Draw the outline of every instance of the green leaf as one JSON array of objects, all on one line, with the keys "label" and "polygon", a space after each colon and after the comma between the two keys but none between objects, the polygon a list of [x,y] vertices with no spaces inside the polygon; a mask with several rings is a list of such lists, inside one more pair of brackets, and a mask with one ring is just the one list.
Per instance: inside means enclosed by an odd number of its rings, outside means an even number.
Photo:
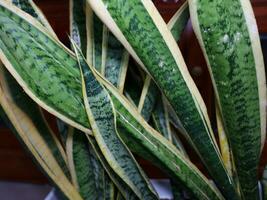
[{"label": "green leaf", "polygon": [[173,16],[170,20],[167,25],[172,34],[173,38],[174,36],[175,41],[179,41],[182,33],[188,22],[189,18],[189,10],[188,3],[189,2],[185,1]]},{"label": "green leaf", "polygon": [[103,75],[116,87],[118,87],[121,92],[123,92],[126,75],[129,59],[129,55],[122,45],[100,20],[92,11],[88,4],[87,6],[87,19],[88,23],[87,28],[87,33],[89,44],[87,50],[87,60],[89,64],[93,66]]},{"label": "green leaf", "polygon": [[194,193],[197,198],[204,199],[212,198],[217,199],[221,199],[223,198],[219,192],[215,189],[195,166],[188,160],[167,140],[146,123],[142,117],[134,107],[129,103],[125,97],[121,96],[119,92],[102,77],[98,76],[101,83],[105,85],[110,94],[116,111],[117,121],[117,126],[120,131],[119,133],[131,150],[137,153],[141,156],[151,161],[165,171],[169,173],[172,178],[181,182]]},{"label": "green leaf", "polygon": [[[160,133],[167,139],[187,158],[189,158],[183,146],[183,145],[177,135],[172,129],[171,131],[171,126],[169,120],[168,108],[167,107],[166,99],[165,99],[162,94],[161,96],[157,101],[155,108],[153,112],[152,117],[156,130]],[[177,200],[182,199],[184,189],[181,184],[177,183],[178,182],[171,178],[171,184],[174,197],[174,200]]]},{"label": "green leaf", "polygon": [[73,180],[83,199],[88,200],[94,200],[101,199],[112,200],[114,195],[114,186],[108,175],[106,173],[93,148],[89,142],[85,134],[76,129],[72,128],[69,132],[67,140],[67,147],[66,145],[68,155],[68,159],[70,166]]},{"label": "green leaf", "polygon": [[216,103],[216,120],[218,133],[219,141],[222,157],[229,174],[232,176],[233,174],[233,165],[231,156],[232,152],[230,148],[229,143],[227,139],[227,137],[222,123],[222,118],[218,105],[218,103]]},{"label": "green leaf", "polygon": [[94,150],[94,151],[105,170],[112,181],[116,186],[125,199],[134,200],[139,198],[136,195],[124,182],[115,172],[106,160],[101,151],[95,139],[90,136],[87,135],[88,141],[89,141],[91,146]]},{"label": "green leaf", "polygon": [[137,108],[138,104],[140,100],[140,97],[142,93],[143,83],[144,82],[142,77],[140,77],[140,74],[134,69],[138,66],[132,65],[131,64],[128,68],[128,72],[127,77],[125,84],[124,94],[132,104],[133,105]]},{"label": "green leaf", "polygon": [[87,47],[87,39],[86,20],[86,16],[85,11],[86,7],[86,1],[84,0],[71,0],[69,1],[70,5],[70,35],[71,37],[81,49],[84,55],[85,53],[86,55]]},{"label": "green leaf", "polygon": [[57,37],[55,33],[50,24],[42,12],[36,5],[32,0],[6,0],[10,2],[11,2],[16,6],[22,10],[29,14],[36,19],[55,37]]},{"label": "green leaf", "polygon": [[[178,180],[181,180],[186,186],[194,191],[195,196],[204,199],[208,199],[208,197],[216,199],[222,199],[220,194],[194,166],[177,152],[176,148],[151,128],[143,119],[136,109],[130,106],[127,100],[123,98],[119,92],[109,84],[102,79],[102,77],[96,74],[99,80],[104,83],[106,88],[113,94],[112,100],[116,101],[116,110],[120,109],[120,113],[116,112],[117,122],[128,129],[131,136],[137,144],[140,143],[143,147],[149,153],[161,161],[163,166]],[[78,64],[72,53],[67,50],[63,45],[51,37],[49,35],[44,29],[29,16],[25,17],[25,15],[21,16],[21,12],[19,10],[10,13],[10,9],[4,8],[2,1],[0,4],[0,16],[7,12],[16,19],[13,24],[15,28],[20,26],[21,21],[24,22],[24,26],[29,26],[29,28],[36,32],[34,35],[36,37],[34,41],[40,46],[49,44],[53,44],[54,49],[61,52],[62,55],[65,55],[66,59],[61,60],[63,65],[59,67],[63,67],[70,71],[75,80],[80,80],[80,73],[78,69]],[[14,72],[16,80],[19,81],[24,78],[18,75],[13,66],[16,64],[14,57],[12,56],[9,60],[5,60],[10,70]],[[127,190],[123,194],[126,199],[130,199],[125,197],[131,190],[124,187],[128,184],[119,184],[125,180],[122,180],[115,182],[119,178],[111,178],[118,188],[125,188],[119,191]],[[66,88],[71,91],[81,87],[80,85],[80,81],[73,82],[73,87],[67,88],[70,86],[66,84]],[[79,104],[74,104],[74,109],[80,111],[78,115],[82,115],[85,111],[83,105],[81,108]],[[82,96],[80,91],[76,93],[72,93],[72,97],[82,102]],[[42,74],[47,75],[47,71],[42,70],[43,65],[37,64],[33,66],[42,72]],[[9,37],[12,42],[12,39],[17,34],[12,33],[4,36],[5,42]],[[27,92],[27,86],[35,87],[35,84],[30,84],[26,85],[23,81],[24,88]],[[42,40],[37,40],[41,34],[46,39],[45,42]],[[33,59],[32,54],[27,54],[24,50],[24,54]],[[0,17],[0,22],[1,20],[9,19],[9,17]],[[89,124],[82,119],[81,123],[82,125]],[[47,51],[43,50],[41,53],[50,55]],[[106,170],[109,166],[107,163],[104,166]],[[109,176],[114,177],[114,172],[113,174],[109,172]],[[3,29],[0,29],[0,34],[3,34]],[[28,32],[25,37],[31,36]],[[1,57],[6,57],[2,52]],[[29,45],[33,44],[29,42],[25,42]],[[125,116],[120,114],[126,112]],[[53,56],[58,55],[53,52]],[[23,44],[22,42],[17,44],[19,45]],[[4,54],[9,53],[7,50]],[[20,17],[16,16],[20,13]],[[23,65],[19,65],[23,69]],[[72,65],[67,64],[72,62]],[[42,84],[40,88],[44,87]],[[2,48],[6,46],[0,46]],[[2,22],[0,25],[3,26]],[[88,120],[86,115],[85,118]],[[114,96],[116,94],[116,99]],[[102,163],[104,163],[102,158]]]},{"label": "green leaf", "polygon": [[105,177],[104,175],[105,181],[105,191],[104,191],[105,193],[104,198],[105,196],[105,200],[115,200],[116,190],[114,183],[113,183],[106,173],[105,172]]},{"label": "green leaf", "polygon": [[101,73],[102,72],[104,68],[106,55],[107,35],[108,30],[107,29],[101,21],[93,12],[89,4],[87,2],[86,4],[86,17],[87,37],[87,53],[86,55],[87,61],[90,65],[95,67],[97,71]]},{"label": "green leaf", "polygon": [[[140,112],[147,122],[150,118],[158,96],[160,92],[158,88],[154,82],[148,74],[145,80],[145,81],[140,99],[138,106],[138,108]],[[174,36],[175,41],[179,41],[181,35],[188,21],[189,17],[189,10],[187,1],[186,0],[183,4],[174,15],[170,20],[167,25],[169,30],[171,31],[173,38]]]},{"label": "green leaf", "polygon": [[150,118],[156,102],[157,97],[160,95],[160,92],[157,86],[153,81],[150,76],[147,75],[146,77],[142,91],[142,92],[138,106],[138,110],[147,122]]},{"label": "green leaf", "polygon": [[84,101],[89,121],[92,127],[93,134],[104,156],[109,164],[114,170],[124,181],[136,194],[140,199],[158,199],[156,194],[154,190],[145,176],[143,172],[128,149],[127,148],[118,135],[116,128],[116,116],[114,113],[115,111],[112,102],[108,93],[104,87],[98,82],[90,68],[85,61],[78,49],[74,49],[80,66],[81,66]]},{"label": "green leaf", "polygon": [[[85,134],[76,129],[69,127],[68,135],[67,140],[67,151],[70,165],[73,179],[83,198],[90,200],[90,199],[94,200],[100,199],[113,200],[115,193],[115,188],[113,183],[110,179],[94,151],[93,147],[89,142]],[[85,55],[88,47],[87,44],[86,16],[85,12],[86,6],[85,1],[75,0],[70,0],[70,13],[71,23],[70,32],[71,37],[79,47]],[[63,134],[66,132],[63,128],[62,133]]]},{"label": "green leaf", "polygon": [[[80,77],[76,59],[71,59],[71,55],[65,47],[58,48],[59,42],[42,26],[35,19],[13,6],[5,2],[0,2],[0,24],[1,28],[0,33],[0,57],[5,66],[16,80],[23,88],[26,93],[36,102],[48,111],[73,126],[86,132],[90,132],[85,110],[81,96],[82,96]],[[31,50],[31,54],[27,53]]]},{"label": "green leaf", "polygon": [[124,85],[129,59],[129,55],[122,45],[111,32],[108,32],[107,38],[106,55],[104,70],[104,73],[103,73],[107,80],[109,80],[115,87],[119,88],[120,91],[123,92]]},{"label": "green leaf", "polygon": [[195,150],[197,151],[213,179],[224,194],[232,198],[236,196],[234,182],[228,174],[223,162],[210,125],[206,107],[203,100],[188,71],[180,51],[175,41],[163,20],[159,14],[151,1],[139,0],[125,1],[113,0],[103,0],[99,1],[87,0],[100,19],[103,21],[122,43],[128,51],[141,66],[148,71],[171,104],[194,145]]},{"label": "green leaf", "polygon": [[169,115],[166,100],[161,94],[161,96],[158,100],[152,115],[152,117],[155,127],[156,130],[160,133],[167,139],[171,142],[187,157],[187,155],[181,142],[178,137],[179,136],[174,135],[173,130],[171,130],[169,118]]},{"label": "green leaf", "polygon": [[[32,155],[34,160],[38,165],[46,174],[51,181],[54,182],[55,186],[64,192],[66,192],[60,188],[64,187],[64,184],[52,177],[48,170],[42,165],[45,163],[53,170],[53,166],[49,166],[48,160],[52,163],[55,158],[68,179],[70,179],[70,175],[69,170],[67,166],[66,159],[66,155],[59,141],[55,135],[50,128],[43,115],[41,108],[36,105],[24,92],[8,72],[1,67],[2,77],[1,77],[3,88],[5,88],[5,93],[9,94],[20,110],[20,111],[15,112],[19,115],[20,112],[24,112],[26,118],[33,119],[32,127],[30,133],[32,136],[28,138],[23,135],[23,130],[16,129],[12,124],[12,121],[9,121],[8,117],[6,116],[6,121],[10,126],[14,133],[18,139],[26,148]],[[36,5],[30,0],[13,0],[12,3],[35,18],[46,27],[48,31],[50,31],[53,36],[56,37],[49,23],[45,17]],[[42,160],[40,161],[37,156],[35,151],[32,151],[28,143],[32,141],[33,146],[37,149],[37,153],[42,154],[43,148],[39,148],[43,141],[47,146],[53,154],[54,158],[47,159],[46,162]],[[61,192],[62,198],[70,197],[69,195],[63,194]],[[40,137],[44,140],[39,143]],[[6,115],[4,111],[3,109],[3,115]],[[48,150],[44,148],[46,151]]]},{"label": "green leaf", "polygon": [[263,57],[256,22],[250,2],[241,0],[212,1],[205,0],[201,1],[197,0],[189,1],[191,15],[194,29],[205,55],[213,81],[216,95],[221,114],[224,127],[233,155],[234,162],[236,166],[236,170],[240,184],[241,192],[244,199],[259,199],[258,190],[258,166],[261,150],[265,141],[266,129],[266,84]]},{"label": "green leaf", "polygon": [[59,164],[68,178],[70,176],[67,165],[66,160],[66,155],[63,148],[57,138],[55,134],[51,129],[45,119],[40,107],[36,104],[26,95],[21,87],[17,83],[14,79],[8,72],[1,64],[0,69],[0,82],[2,86],[3,91],[7,94],[12,101],[16,103],[16,106],[26,115],[28,119],[33,119],[33,125],[37,128],[38,132],[45,142],[50,149]]},{"label": "green leaf", "polygon": [[118,193],[116,199],[117,200],[125,200],[121,194],[122,193]]},{"label": "green leaf", "polygon": [[156,130],[160,133],[167,139],[170,141],[172,141],[171,130],[170,125],[168,121],[168,115],[166,106],[163,101],[163,96],[161,96],[158,100],[154,110],[153,113],[152,118],[155,125],[154,125]]}]

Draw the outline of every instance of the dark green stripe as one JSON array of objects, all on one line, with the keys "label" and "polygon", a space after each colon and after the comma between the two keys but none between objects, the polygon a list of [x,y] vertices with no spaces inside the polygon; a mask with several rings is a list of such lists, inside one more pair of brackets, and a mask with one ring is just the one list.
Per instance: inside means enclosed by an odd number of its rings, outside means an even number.
[{"label": "dark green stripe", "polygon": [[[80,65],[83,75],[86,92],[85,100],[91,110],[88,113],[88,117],[91,123],[95,122],[95,126],[92,126],[92,129],[97,142],[101,148],[104,144],[106,148],[102,150],[111,155],[104,155],[109,163],[111,159],[115,166],[111,166],[119,169],[115,172],[124,179],[126,178],[135,186],[138,191],[137,195],[141,198],[149,200],[150,199],[157,199],[157,196],[153,190],[152,187],[144,175],[142,171],[133,157],[130,152],[121,140],[117,133],[115,122],[115,117],[112,103],[108,93],[104,87],[99,83],[83,58],[81,54],[78,55]],[[132,189],[132,185],[127,185]],[[106,156],[112,156],[108,158]],[[127,184],[129,182],[124,182]]]},{"label": "dark green stripe", "polygon": [[[169,153],[173,156],[168,156],[168,151],[165,153],[165,148],[161,148],[164,153],[157,148],[155,148],[149,141],[148,143],[144,144],[149,151],[152,152],[162,160],[166,164],[166,168],[172,170],[178,179],[182,180],[187,184],[189,188],[195,188],[195,194],[203,197],[203,193],[199,191],[199,188],[195,186],[199,180],[200,182],[200,188],[211,197],[214,196],[215,199],[220,199],[216,193],[212,190],[207,185],[198,174],[200,172],[192,170],[188,172],[188,167],[182,163],[181,172],[186,172],[186,174],[180,173],[180,171],[177,172],[177,168],[181,162],[180,158],[170,152]],[[75,78],[75,80],[79,79],[80,75],[77,69],[77,61],[70,56],[67,59],[68,62],[65,61],[64,65],[59,65],[59,66],[67,69],[74,72],[72,74]],[[128,132],[132,134],[136,134],[134,137],[136,142],[140,142],[140,143],[148,141],[139,133],[146,133],[146,131],[141,124],[137,125],[139,124],[133,126],[137,128]],[[60,46],[54,42],[52,42],[49,38],[45,37],[48,40],[45,42],[40,42],[41,45],[45,45],[48,43],[52,43],[54,48],[61,52],[63,55],[67,54],[64,49],[59,49]],[[81,93],[75,93],[70,97],[74,97],[78,99],[82,99]],[[80,87],[80,82],[74,82],[75,87],[70,87],[69,90],[73,90],[73,88]],[[5,21],[6,17],[2,17],[3,11],[2,13],[1,9],[5,10],[2,6],[0,10],[1,12],[0,19],[1,20]],[[155,141],[155,146],[162,145],[159,139]],[[80,108],[77,104],[75,108],[78,110],[82,110],[84,113],[84,107]],[[153,145],[155,138],[146,134],[146,136],[152,140]],[[31,28],[36,31],[37,35],[43,35],[34,28]],[[173,164],[170,160],[176,160],[177,166]],[[196,183],[191,182],[190,178],[197,180]],[[9,57],[12,64],[17,64],[10,58],[13,58]],[[121,125],[128,126],[123,120]],[[22,20],[17,20],[24,22],[25,25],[29,26],[26,22]],[[36,68],[42,67],[42,65],[35,65]],[[11,38],[14,38],[12,34],[7,35]],[[189,173],[193,173],[192,177],[190,177]],[[14,23],[16,28],[18,23]],[[0,29],[0,33],[3,33],[2,29]],[[3,51],[8,55],[8,51]],[[47,53],[46,51],[42,52],[46,55]],[[32,56],[30,53],[26,56]],[[26,44],[30,45],[33,43],[28,43]],[[67,109],[66,104],[64,109]],[[170,163],[173,165],[169,166],[169,164]],[[20,45],[23,43],[17,43]],[[131,130],[132,126],[129,126]],[[52,55],[57,55],[56,53]],[[83,112],[79,112],[79,114],[81,113]],[[72,65],[69,64],[72,63]]]},{"label": "dark green stripe", "polygon": [[[124,138],[129,138],[125,140],[125,141],[129,147],[134,148],[131,150],[137,150],[136,152],[141,156],[147,158],[167,172],[175,179],[180,181],[192,191],[197,198],[203,199],[207,199],[207,197],[216,199],[220,199],[220,195],[210,188],[200,175],[199,177],[200,172],[195,169],[191,169],[192,164],[189,164],[189,161],[183,161],[187,159],[182,157],[181,157],[172,151],[161,142],[165,138],[160,138],[147,130],[137,121],[133,115],[136,115],[125,108],[119,100],[111,92],[110,94],[116,110],[117,112],[117,123],[119,128],[124,130],[119,134],[128,134],[121,137]],[[171,143],[167,144],[171,146]]]},{"label": "dark green stripe", "polygon": [[150,84],[149,84],[147,93],[141,110],[141,114],[147,122],[150,119],[152,112],[155,106],[156,102],[157,99],[160,94],[160,92],[157,86],[152,79],[151,81],[150,79]]},{"label": "dark green stripe", "polygon": [[102,51],[103,45],[102,47],[103,39],[103,30],[104,26],[100,19],[94,14],[93,15],[93,28],[92,32],[93,36],[93,65],[97,70],[97,71],[101,72],[101,68],[103,63],[102,62]]},{"label": "dark green stripe", "polygon": [[105,172],[89,144],[87,137],[82,132],[75,130],[73,133],[73,147],[72,145],[73,151],[73,161],[75,169],[76,177],[78,184],[80,193],[84,200],[92,200],[103,199],[104,195],[103,193],[104,189],[104,181],[103,177]]},{"label": "dark green stripe", "polygon": [[50,38],[30,24],[2,6],[0,6],[0,47],[17,72],[18,72],[29,88],[38,98],[54,109],[73,120],[87,127],[89,127],[82,99],[82,94],[80,78],[76,60],[72,59],[70,55],[62,48],[58,48],[58,44],[50,39]]},{"label": "dark green stripe", "polygon": [[72,0],[73,4],[72,8],[69,9],[71,9],[70,12],[72,12],[72,18],[70,22],[72,26],[71,27],[72,29],[70,30],[71,36],[72,38],[81,49],[84,55],[85,53],[86,55],[87,45],[87,41],[86,24],[85,5],[86,1],[84,0]]},{"label": "dark green stripe", "polygon": [[110,178],[117,187],[121,194],[128,200],[133,200],[138,199],[138,198],[124,182],[113,170],[107,162],[105,158],[102,154],[101,151],[96,142],[95,139],[89,136],[88,139],[90,143],[94,150],[94,151],[102,165],[105,169]]},{"label": "dark green stripe", "polygon": [[110,31],[108,34],[107,50],[107,54],[105,68],[104,74],[107,80],[108,80],[116,87],[118,87],[119,84],[121,71],[123,66],[122,65],[123,57],[126,51],[122,45]]},{"label": "dark green stripe", "polygon": [[129,1],[125,0],[102,0],[113,19],[123,34],[147,69],[170,102],[195,145],[196,149],[201,156],[209,172],[223,192],[229,194],[229,196],[234,197],[235,193],[233,183],[226,170],[222,162],[221,157],[212,140],[206,126],[202,115],[199,111],[195,102],[195,98],[185,82],[184,78],[178,69],[177,64],[164,39],[158,30],[151,17],[140,0],[133,0]]},{"label": "dark green stripe", "polygon": [[260,153],[261,143],[261,130],[260,113],[258,87],[254,57],[251,45],[251,40],[249,35],[248,28],[244,14],[244,11],[241,6],[240,0],[226,0],[222,2],[205,0],[196,0],[197,11],[196,16],[199,22],[199,26],[204,44],[205,50],[207,54],[218,93],[225,130],[230,142],[230,146],[233,152],[234,160],[244,199],[258,199],[257,171]]},{"label": "dark green stripe", "polygon": [[34,9],[31,5],[29,1],[30,0],[12,0],[12,3],[19,8],[25,12],[29,14],[35,18],[41,23],[45,26],[45,24],[43,24],[41,19],[37,12]]}]

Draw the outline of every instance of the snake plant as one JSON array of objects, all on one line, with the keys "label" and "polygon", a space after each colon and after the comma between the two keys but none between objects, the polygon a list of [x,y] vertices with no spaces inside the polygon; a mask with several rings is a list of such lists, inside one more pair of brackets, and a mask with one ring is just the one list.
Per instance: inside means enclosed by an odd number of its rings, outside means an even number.
[{"label": "snake plant", "polygon": [[[1,0],[0,5],[0,113],[2,118],[29,152],[54,186],[60,191],[62,198],[74,200],[85,199],[127,199],[156,200],[160,197],[136,158],[136,154],[162,170],[170,180],[174,199],[251,200],[261,199],[264,195],[258,187],[258,164],[265,139],[266,119],[265,107],[266,101],[266,88],[263,58],[255,18],[249,1],[237,0],[186,0],[166,25],[152,1],[148,0],[69,0],[70,24],[70,49],[63,45],[59,40],[44,15],[32,0]],[[177,43],[190,18],[207,63],[216,96],[216,120],[208,116],[206,106],[188,70]],[[197,154],[204,165],[207,176],[200,171],[190,159],[188,148],[192,148]],[[58,135],[52,131],[43,114],[44,109],[58,119]],[[213,120],[217,121],[217,128],[211,126]],[[186,139],[187,148],[183,148]]]}]

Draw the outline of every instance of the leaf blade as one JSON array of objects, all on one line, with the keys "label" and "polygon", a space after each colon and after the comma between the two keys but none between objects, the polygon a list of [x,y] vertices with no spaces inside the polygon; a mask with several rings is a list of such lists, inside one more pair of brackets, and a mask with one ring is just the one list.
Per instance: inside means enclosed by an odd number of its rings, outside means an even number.
[{"label": "leaf blade", "polygon": [[[79,76],[78,70],[76,69],[77,63],[75,60],[68,59],[68,63],[65,59],[72,56],[64,46],[62,49],[56,48],[59,42],[43,27],[34,19],[20,10],[13,6],[4,2],[0,2],[0,21],[1,19],[0,44],[1,48],[0,55],[2,61],[12,75],[24,89],[29,96],[40,105],[51,113],[54,114],[63,120],[86,132],[90,132],[88,129],[89,125],[86,119],[86,115],[82,101],[82,99],[77,99],[74,97],[81,94],[80,79],[74,78]],[[27,54],[29,46],[30,45],[32,54]],[[62,79],[60,79],[54,75],[58,73]],[[46,47],[46,50],[42,49],[39,45]],[[51,81],[48,85],[45,81]],[[53,48],[57,50],[53,53]],[[17,46],[16,40],[20,45]],[[10,51],[16,47],[16,50]],[[42,91],[38,89],[42,87]],[[46,68],[48,64],[49,69]],[[45,69],[46,73],[43,73]],[[42,78],[40,74],[43,74]]]},{"label": "leaf blade", "polygon": [[[233,154],[234,163],[243,193],[243,198],[252,199],[258,199],[257,171],[260,153],[266,133],[266,113],[264,112],[266,101],[266,95],[265,78],[263,58],[255,19],[252,8],[249,1],[241,1],[237,0],[232,2],[225,1],[218,6],[218,2],[210,2],[209,9],[215,11],[202,13],[202,11],[207,10],[207,1],[189,1],[191,15],[194,20],[193,26],[204,53],[206,59],[208,63],[209,70],[212,77],[216,96],[222,116],[224,126]],[[208,14],[211,20],[204,19]],[[221,26],[220,23],[224,23],[227,26]],[[208,27],[215,27],[211,30],[206,28]],[[237,17],[236,13],[239,13]]]},{"label": "leaf blade", "polygon": [[224,165],[217,145],[215,141],[204,102],[199,93],[186,67],[180,51],[176,45],[173,37],[151,1],[140,0],[126,1],[120,2],[116,0],[102,0],[98,2],[91,0],[87,0],[93,9],[101,19],[113,32],[122,43],[128,51],[142,67],[148,71],[161,89],[173,107],[180,119],[196,149],[210,174],[214,179],[221,190],[230,197],[236,196],[236,193],[233,181],[227,172]]},{"label": "leaf blade", "polygon": [[108,93],[103,86],[99,83],[90,69],[90,68],[83,59],[82,55],[78,51],[78,49],[75,50],[81,69],[83,81],[83,92],[86,110],[95,138],[103,154],[107,160],[110,165],[114,170],[136,194],[139,198],[143,199],[157,199],[157,196],[152,187],[144,175],[142,171],[127,148],[123,143],[119,137],[116,128],[116,119],[114,113],[115,111]]}]

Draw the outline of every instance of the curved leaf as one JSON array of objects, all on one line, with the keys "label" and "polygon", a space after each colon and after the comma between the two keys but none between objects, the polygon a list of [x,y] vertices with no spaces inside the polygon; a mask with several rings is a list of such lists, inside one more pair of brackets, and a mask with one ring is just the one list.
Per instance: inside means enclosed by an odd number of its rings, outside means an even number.
[{"label": "curved leaf", "polygon": [[[16,106],[26,115],[28,119],[33,119],[33,126],[35,126],[38,131],[38,133],[43,139],[51,151],[64,172],[68,178],[69,177],[69,173],[66,161],[66,155],[60,143],[56,137],[54,132],[50,128],[44,117],[42,112],[39,106],[32,101],[24,92],[22,88],[18,85],[11,75],[7,72],[1,64],[0,69],[0,84],[2,85],[2,89],[11,100],[16,103]],[[12,125],[12,120],[11,123]]]},{"label": "curved leaf", "polygon": [[[160,93],[158,88],[154,82],[149,75],[147,75],[143,88],[143,89],[138,106],[138,108],[140,112],[147,122],[149,120],[156,102],[157,97]],[[189,17],[189,10],[187,1],[186,0],[183,4],[174,15],[170,20],[167,25],[169,30],[171,31],[173,38],[174,36],[175,41],[179,41],[181,35],[188,21]]]},{"label": "curved leaf", "polygon": [[[88,130],[89,126],[87,119],[84,106],[81,98],[76,99],[76,96],[82,96],[82,92],[77,65],[77,61],[71,59],[67,49],[63,47],[58,49],[59,42],[43,27],[35,19],[13,6],[4,2],[0,2],[0,19],[1,23],[0,34],[0,57],[5,66],[15,78],[29,96],[40,105],[47,110],[61,119],[86,132],[91,132]],[[31,54],[27,54],[30,49]]]}]

